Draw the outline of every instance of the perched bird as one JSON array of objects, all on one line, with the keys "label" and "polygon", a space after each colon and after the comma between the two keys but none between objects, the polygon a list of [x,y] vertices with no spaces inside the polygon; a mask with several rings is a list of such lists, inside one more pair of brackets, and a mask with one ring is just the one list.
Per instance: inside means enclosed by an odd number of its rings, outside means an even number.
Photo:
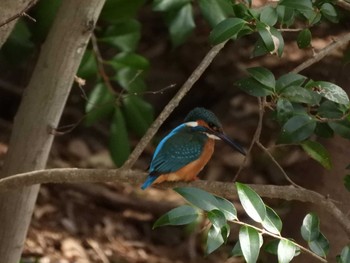
[{"label": "perched bird", "polygon": [[141,188],[144,189],[154,183],[160,183],[166,181],[191,181],[196,179],[198,174],[204,167],[212,156],[214,149],[215,140],[222,140],[241,153],[245,155],[244,149],[238,144],[227,137],[224,133],[220,122],[213,112],[201,107],[197,107],[190,112],[186,117],[183,124],[179,125],[164,138],[160,142],[155,151],[152,158],[149,170],[149,175]]}]

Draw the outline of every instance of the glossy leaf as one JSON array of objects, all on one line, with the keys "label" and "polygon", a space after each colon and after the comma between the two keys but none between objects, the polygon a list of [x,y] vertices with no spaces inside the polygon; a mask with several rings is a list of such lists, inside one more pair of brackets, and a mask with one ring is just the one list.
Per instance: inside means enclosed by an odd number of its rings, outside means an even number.
[{"label": "glossy leaf", "polygon": [[163,215],[154,223],[153,228],[156,228],[161,226],[170,225],[184,225],[189,224],[193,222],[198,218],[199,214],[198,210],[191,206],[185,205],[178,207],[171,210],[165,214]]},{"label": "glossy leaf", "polygon": [[320,9],[321,13],[324,17],[325,17],[330,21],[334,23],[338,23],[339,21],[338,15],[336,10],[334,6],[332,4],[328,3],[324,3],[324,5],[323,3]]},{"label": "glossy leaf", "polygon": [[169,29],[171,40],[172,43],[175,47],[180,45],[185,42],[188,37],[192,32],[195,27],[195,24],[193,18],[192,9],[192,5],[190,4],[186,4],[177,11],[175,12],[170,12],[166,13],[166,18]]},{"label": "glossy leaf", "polygon": [[243,256],[243,254],[240,246],[240,242],[238,240],[230,253],[230,257],[238,257]]},{"label": "glossy leaf", "polygon": [[265,86],[256,80],[251,77],[247,78],[245,78],[240,80],[235,83],[237,86],[239,88],[244,91],[250,95],[254,96],[259,97],[267,96],[272,94],[272,92],[270,88]]},{"label": "glossy leaf", "polygon": [[297,39],[297,44],[300,49],[307,48],[310,46],[312,37],[311,32],[309,29],[303,29],[303,30],[299,32]]},{"label": "glossy leaf", "polygon": [[256,43],[255,43],[253,52],[252,53],[252,57],[256,57],[265,55],[269,53],[268,49],[266,47],[262,39],[260,38],[259,38]]},{"label": "glossy leaf", "polygon": [[270,30],[270,32],[272,36],[274,43],[275,49],[271,52],[269,53],[273,54],[277,54],[280,58],[282,56],[284,48],[284,39],[280,31],[273,27],[271,27]]},{"label": "glossy leaf", "polygon": [[197,188],[191,187],[177,187],[179,188],[174,188],[174,190],[190,203],[199,208],[205,211],[210,211],[218,208],[219,205],[218,201],[215,196],[203,190]]},{"label": "glossy leaf", "polygon": [[254,221],[259,222],[259,223],[264,221],[266,214],[266,208],[260,196],[254,191],[249,187],[245,185],[240,183],[236,183],[236,186],[239,198],[242,205],[245,211]]},{"label": "glossy leaf", "polygon": [[334,132],[347,139],[350,139],[350,121],[346,120],[342,120],[344,121],[330,122],[328,122],[328,124]]},{"label": "glossy leaf", "polygon": [[315,129],[316,125],[316,121],[311,117],[307,115],[296,115],[288,120],[284,125],[282,128],[282,132],[280,136],[279,141],[281,143],[294,143],[302,141],[310,137],[313,133]]},{"label": "glossy leaf", "polygon": [[213,209],[215,210],[208,211],[207,214],[209,221],[216,227],[220,229],[226,224],[226,218],[224,214],[219,210],[217,209]]},{"label": "glossy leaf", "polygon": [[282,91],[286,88],[292,86],[301,86],[304,82],[306,79],[306,77],[299,74],[293,73],[288,73],[286,74],[281,76],[276,82],[276,90],[278,91]]},{"label": "glossy leaf", "polygon": [[345,246],[342,251],[340,257],[340,263],[346,263],[350,262],[350,245],[346,246]]},{"label": "glossy leaf", "polygon": [[283,0],[279,2],[280,7],[281,6],[284,6],[293,9],[295,9],[302,12],[303,11],[312,11],[313,9],[311,0]]},{"label": "glossy leaf", "polygon": [[344,90],[340,87],[333,83],[328,82],[324,81],[315,81],[317,82],[313,82],[313,89],[314,89],[322,96],[329,100],[340,104],[349,105],[349,100],[348,96]]},{"label": "glossy leaf", "polygon": [[301,228],[301,234],[305,241],[306,240],[308,242],[315,240],[319,237],[320,233],[319,228],[319,220],[318,216],[314,213],[309,213],[304,217],[303,222]]},{"label": "glossy leaf", "polygon": [[264,250],[269,253],[275,255],[277,255],[278,246],[280,241],[279,239],[274,239],[269,242],[264,246]]},{"label": "glossy leaf", "polygon": [[317,142],[308,140],[303,142],[302,141],[301,145],[304,151],[312,158],[321,164],[324,168],[329,169],[333,168],[332,167],[331,157],[329,153],[324,147],[323,145]]},{"label": "glossy leaf", "polygon": [[290,8],[282,5],[278,5],[276,9],[278,15],[278,19],[281,23],[282,24],[287,26],[287,27],[291,26],[294,22],[295,18],[295,13],[294,8]]},{"label": "glossy leaf", "polygon": [[275,51],[276,50],[275,45],[274,39],[271,33],[270,28],[269,26],[263,23],[258,23],[257,25],[257,29],[260,36],[267,50],[271,53]]},{"label": "glossy leaf", "polygon": [[227,18],[214,27],[209,36],[209,40],[211,44],[215,45],[225,41],[235,36],[236,36],[246,23],[243,19],[237,18]]},{"label": "glossy leaf", "polygon": [[106,43],[114,47],[118,48],[122,51],[128,52],[135,51],[140,39],[141,35],[141,26],[138,21],[133,19],[124,20],[114,24],[108,27],[102,36],[102,37],[98,38],[98,41]]},{"label": "glossy leaf", "polygon": [[321,233],[319,233],[319,236],[315,239],[312,241],[308,242],[309,248],[315,253],[320,256],[325,258],[327,255],[329,251],[329,243],[325,236]]},{"label": "glossy leaf", "polygon": [[94,53],[90,50],[86,50],[83,57],[77,73],[77,77],[78,76],[84,79],[87,79],[94,76],[97,76],[98,70],[96,61]]},{"label": "glossy leaf", "polygon": [[248,226],[243,226],[240,228],[239,235],[239,240],[242,253],[247,263],[253,263],[257,262],[258,257],[260,249],[260,240],[259,233],[254,229]]},{"label": "glossy leaf", "polygon": [[288,263],[294,258],[295,254],[295,245],[289,240],[285,239],[281,239],[278,245],[278,251],[277,249],[278,258],[278,262],[281,263]]},{"label": "glossy leaf", "polygon": [[247,70],[251,77],[263,85],[273,90],[275,89],[275,78],[271,71],[268,70],[268,69],[261,67],[255,67],[251,68],[248,68]]},{"label": "glossy leaf", "polygon": [[232,4],[229,1],[225,0],[214,0],[216,1],[208,0],[200,0],[198,1],[201,12],[205,20],[213,27],[228,17],[228,16],[233,14]]},{"label": "glossy leaf", "polygon": [[309,90],[302,87],[296,86],[290,86],[286,88],[285,88],[281,94],[282,96],[286,98],[290,101],[293,102],[310,104],[311,105],[316,105],[318,101],[317,100],[312,91]]},{"label": "glossy leaf", "polygon": [[153,111],[147,111],[142,108],[145,102],[140,98],[141,97],[130,95],[128,95],[123,98],[123,105],[122,109],[124,114],[127,126],[130,129],[139,137],[143,136],[151,124],[149,120],[153,117],[147,116]]},{"label": "glossy leaf", "polygon": [[221,230],[213,225],[212,225],[209,230],[208,232],[207,239],[207,243],[206,254],[210,254],[211,253],[221,246],[225,242],[222,236],[221,231]]},{"label": "glossy leaf", "polygon": [[334,132],[327,123],[317,123],[314,133],[318,136],[325,138],[332,138],[334,136]]},{"label": "glossy leaf", "polygon": [[225,216],[226,220],[232,221],[237,219],[237,213],[236,209],[233,204],[229,201],[221,197],[215,196],[214,197],[216,198],[217,202],[217,207]]},{"label": "glossy leaf", "polygon": [[140,55],[134,53],[126,52],[121,52],[111,60],[107,62],[116,70],[126,67],[127,67],[139,70],[147,70],[149,67],[149,61],[144,57]]},{"label": "glossy leaf", "polygon": [[139,70],[127,67],[125,67],[118,70],[113,78],[113,80],[118,82],[118,84],[126,90],[131,93],[137,93],[145,91],[147,87],[142,77],[142,70]]},{"label": "glossy leaf", "polygon": [[274,210],[267,206],[266,207],[266,215],[263,221],[262,222],[263,227],[268,231],[275,234],[279,235],[282,228],[282,222],[281,220]]},{"label": "glossy leaf", "polygon": [[154,0],[152,6],[154,11],[168,11],[177,10],[184,6],[185,5],[190,3],[192,1],[190,0],[171,0],[173,1],[165,0]]},{"label": "glossy leaf", "polygon": [[126,161],[130,153],[130,147],[127,129],[124,117],[120,109],[116,108],[112,119],[110,131],[109,149],[113,162],[119,167]]},{"label": "glossy leaf", "polygon": [[292,104],[289,100],[281,98],[277,102],[276,108],[277,112],[277,118],[278,122],[282,124],[284,123],[293,116],[294,110],[294,108]]},{"label": "glossy leaf", "polygon": [[109,22],[110,23],[115,23],[128,19],[132,18],[136,16],[136,14],[140,8],[145,2],[145,0],[132,0],[134,1],[126,0],[110,0],[105,2],[105,4],[101,12],[100,18]]},{"label": "glossy leaf", "polygon": [[340,109],[340,105],[331,101],[330,101],[327,100],[323,101],[318,109],[318,110],[317,114],[322,117],[325,118],[335,119],[340,118],[343,116],[344,112]]},{"label": "glossy leaf", "polygon": [[270,6],[265,6],[261,12],[260,17],[260,21],[270,26],[272,26],[276,24],[278,17],[276,9]]},{"label": "glossy leaf", "polygon": [[98,121],[104,118],[108,117],[112,114],[114,110],[115,104],[114,102],[116,98],[106,86],[102,83],[98,83],[89,95],[85,110],[87,114],[85,118],[85,124],[89,126]]},{"label": "glossy leaf", "polygon": [[345,188],[350,192],[350,174],[346,174],[348,175],[345,175],[344,180],[343,178]]}]

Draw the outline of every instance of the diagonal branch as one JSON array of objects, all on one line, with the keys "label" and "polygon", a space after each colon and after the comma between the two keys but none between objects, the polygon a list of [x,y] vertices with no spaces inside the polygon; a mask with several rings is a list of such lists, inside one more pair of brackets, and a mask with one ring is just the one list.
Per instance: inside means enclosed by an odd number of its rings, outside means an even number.
[{"label": "diagonal branch", "polygon": [[211,63],[216,56],[225,45],[227,41],[215,46],[210,50],[190,76],[180,89],[167,105],[158,117],[153,123],[146,133],[137,145],[133,151],[124,165],[123,168],[128,169],[132,167],[143,151],[148,144],[154,136],[160,127],[178,105],[183,98],[201,76]]}]

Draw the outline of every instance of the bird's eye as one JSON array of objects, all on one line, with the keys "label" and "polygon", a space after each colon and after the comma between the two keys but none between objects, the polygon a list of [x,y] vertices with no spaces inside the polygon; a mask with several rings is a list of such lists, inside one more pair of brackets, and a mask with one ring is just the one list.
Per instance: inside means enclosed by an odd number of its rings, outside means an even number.
[{"label": "bird's eye", "polygon": [[209,128],[213,129],[214,130],[218,129],[217,128],[217,127],[214,123],[210,122],[211,123],[208,123]]}]

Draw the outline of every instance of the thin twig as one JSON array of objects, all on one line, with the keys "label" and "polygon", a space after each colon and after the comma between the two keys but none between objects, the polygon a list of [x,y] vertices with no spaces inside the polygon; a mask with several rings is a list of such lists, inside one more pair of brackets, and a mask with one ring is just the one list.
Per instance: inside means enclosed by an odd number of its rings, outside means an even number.
[{"label": "thin twig", "polygon": [[20,12],[7,19],[3,22],[0,23],[0,27],[1,27],[20,17],[24,16],[29,18],[31,20],[35,22],[37,21],[35,19],[31,17],[27,14],[25,13],[33,6],[34,6],[37,1],[35,0],[31,0],[26,7]]},{"label": "thin twig", "polygon": [[322,49],[318,52],[314,54],[314,56],[304,62],[296,67],[290,72],[298,73],[303,70],[309,67],[322,59],[334,50],[344,45],[350,41],[350,33],[348,33],[339,38],[334,40],[333,42]]},{"label": "thin twig", "polygon": [[[15,175],[0,179],[0,192],[4,192],[13,189],[20,189],[21,187],[47,183],[87,183],[106,182],[127,183],[128,185],[139,186],[143,183],[148,174],[142,171],[133,170],[120,168],[115,170],[109,169],[90,169],[68,168],[58,168],[54,169],[39,170]],[[328,198],[314,191],[303,188],[297,188],[293,186],[257,185],[248,185],[258,193],[262,197],[281,199],[289,201],[294,200],[315,204],[325,210],[332,215],[343,229],[350,239],[350,219],[344,215],[342,211]],[[185,182],[169,183],[164,183],[158,186],[163,188],[191,186],[198,187],[215,194],[231,199],[237,199],[237,192],[233,183],[223,182],[213,182],[207,181],[197,180],[191,183]]]},{"label": "thin twig", "polygon": [[314,253],[310,250],[299,244],[290,239],[277,235],[255,226],[238,220],[232,220],[234,221],[229,221],[231,222],[239,225],[248,226],[256,230],[262,234],[264,234],[275,238],[281,240],[286,240],[292,243],[306,253],[317,259],[322,262],[328,262],[327,260],[321,257]]},{"label": "thin twig", "polygon": [[123,168],[128,169],[132,167],[143,151],[148,144],[154,136],[160,127],[163,123],[168,117],[171,113],[178,105],[182,99],[197,81],[212,62],[221,49],[225,46],[226,42],[220,44],[215,46],[210,50],[190,76],[180,89],[163,110],[156,120],[152,124],[146,133],[137,145],[123,166]]},{"label": "thin twig", "polygon": [[258,101],[259,117],[257,127],[254,134],[253,138],[249,147],[246,155],[243,161],[235,175],[233,181],[235,182],[238,178],[239,175],[244,168],[246,164],[251,151],[254,145],[260,138],[262,127],[264,112],[264,106],[266,98],[261,99],[263,98],[257,97]]},{"label": "thin twig", "polygon": [[284,176],[286,180],[294,186],[299,188],[303,188],[291,180],[289,176],[287,174],[282,167],[272,155],[267,148],[263,145],[262,145],[260,141],[257,141],[256,143],[258,146],[260,148],[265,152],[276,166],[277,166]]}]

